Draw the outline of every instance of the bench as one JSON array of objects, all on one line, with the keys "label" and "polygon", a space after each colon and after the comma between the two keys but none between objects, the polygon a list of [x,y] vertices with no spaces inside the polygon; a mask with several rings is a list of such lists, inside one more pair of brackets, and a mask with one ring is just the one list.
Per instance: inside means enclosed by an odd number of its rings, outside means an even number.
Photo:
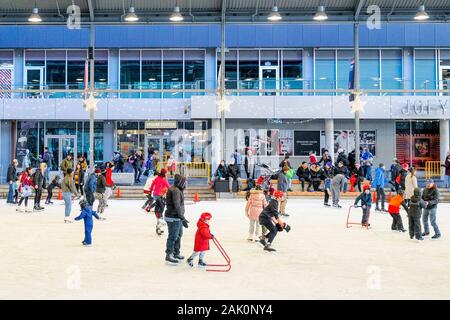
[{"label": "bench", "polygon": [[[219,193],[223,193],[230,192],[229,187],[229,181],[227,180],[217,180],[215,181],[214,182],[214,192]],[[237,192],[238,190],[238,184],[237,180],[234,180],[233,183],[233,191],[231,192]]]}]

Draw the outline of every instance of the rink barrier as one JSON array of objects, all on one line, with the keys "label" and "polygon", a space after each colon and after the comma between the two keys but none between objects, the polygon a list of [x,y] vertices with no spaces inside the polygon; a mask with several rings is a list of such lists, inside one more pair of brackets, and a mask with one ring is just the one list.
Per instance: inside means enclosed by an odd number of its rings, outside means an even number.
[{"label": "rink barrier", "polygon": [[219,251],[222,255],[227,263],[225,264],[208,264],[207,267],[218,267],[216,268],[212,268],[206,269],[206,271],[215,272],[229,272],[231,269],[231,260],[230,258],[217,239],[214,237],[212,240],[214,244],[215,244]]},{"label": "rink barrier", "polygon": [[425,164],[425,175],[426,179],[436,178],[440,178],[442,176],[443,170],[442,164],[441,161],[426,161]]},{"label": "rink barrier", "polygon": [[[351,222],[349,221],[350,217],[350,215],[352,208],[357,208],[356,206],[352,205],[350,206],[349,206],[347,218],[346,225],[347,228],[351,228],[353,224],[354,225],[361,225],[361,222]],[[366,228],[367,231],[369,229],[370,215],[370,208],[369,210],[368,219],[367,218],[368,223],[367,226],[362,226],[362,228]]]},{"label": "rink barrier", "polygon": [[[207,179],[208,184],[210,181],[210,163],[206,162],[177,162],[176,165],[176,170],[174,173],[180,174],[186,177],[199,178],[203,178]],[[157,169],[159,172],[163,167],[168,171],[168,176],[170,176],[170,171],[169,173],[167,162],[165,161],[163,162],[158,162]]]}]

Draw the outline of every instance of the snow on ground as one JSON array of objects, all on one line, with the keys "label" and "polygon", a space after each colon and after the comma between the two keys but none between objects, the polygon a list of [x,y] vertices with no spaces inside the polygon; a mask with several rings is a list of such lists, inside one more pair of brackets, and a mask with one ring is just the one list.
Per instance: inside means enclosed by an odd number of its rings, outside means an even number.
[{"label": "snow on ground", "polygon": [[[46,208],[44,213],[23,214],[15,212],[15,207],[0,204],[0,299],[312,299],[450,299],[450,237],[450,204],[440,204],[438,211],[438,221],[443,237],[438,241],[427,240],[420,244],[409,239],[407,234],[390,231],[391,218],[388,214],[373,213],[371,219],[373,230],[363,230],[358,225],[346,230],[345,223],[347,210],[323,208],[320,200],[290,199],[287,207],[291,217],[286,219],[292,227],[291,233],[281,232],[274,243],[277,254],[264,252],[258,245],[246,242],[248,223],[243,211],[245,203],[241,200],[223,200],[215,202],[202,202],[186,207],[190,227],[184,233],[181,253],[188,257],[193,247],[196,221],[203,210],[213,213],[212,230],[231,257],[232,269],[229,273],[207,272],[199,268],[189,269],[184,262],[179,266],[169,266],[164,263],[165,233],[161,238],[154,233],[155,218],[139,210],[142,201],[110,201],[106,221],[96,221],[93,234],[94,247],[82,247],[83,223],[63,224],[63,207],[60,203]],[[211,250],[206,257],[208,263],[222,263],[223,259],[211,242]],[[355,219],[360,220],[360,208],[355,214]],[[342,202],[347,208],[350,202]],[[403,213],[405,227],[407,222]]]}]

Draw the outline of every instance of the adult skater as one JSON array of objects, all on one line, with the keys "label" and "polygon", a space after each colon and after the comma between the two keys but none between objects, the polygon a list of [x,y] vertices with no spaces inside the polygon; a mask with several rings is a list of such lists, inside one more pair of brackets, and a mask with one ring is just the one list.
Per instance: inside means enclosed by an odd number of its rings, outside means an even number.
[{"label": "adult skater", "polygon": [[70,168],[72,173],[74,168],[74,163],[70,154],[68,154],[65,159],[61,162],[60,167],[60,168],[63,173],[64,177],[67,175],[68,168],[69,170]]},{"label": "adult skater", "polygon": [[284,198],[284,193],[279,190],[275,191],[273,196],[266,207],[263,210],[259,216],[259,223],[266,228],[269,232],[268,234],[264,234],[260,242],[264,246],[264,250],[271,252],[276,250],[272,248],[272,244],[278,232],[277,226],[284,226],[285,224],[279,217],[278,207],[280,199]]},{"label": "adult skater", "polygon": [[[32,180],[32,167],[27,167],[22,173],[19,179],[19,187],[18,191],[21,195],[20,199],[18,203],[18,207],[15,211],[21,212],[25,212],[27,213],[32,211],[28,209],[28,198],[31,196],[32,192],[33,181]],[[25,208],[23,210],[22,207],[22,203],[24,203]]]},{"label": "adult skater", "polygon": [[84,189],[86,200],[92,208],[95,201],[95,194],[97,182],[97,174],[101,174],[101,170],[100,168],[96,168],[94,172],[92,172],[89,174],[85,184]]},{"label": "adult skater", "polygon": [[445,169],[445,187],[448,189],[450,189],[450,152],[448,152],[445,160],[443,165],[442,163],[442,165]]},{"label": "adult skater", "polygon": [[65,217],[64,221],[67,223],[71,223],[73,222],[70,218],[71,211],[72,205],[72,196],[77,197],[78,195],[74,182],[72,175],[73,171],[71,168],[67,168],[65,177],[64,178],[62,184],[62,194],[65,206]]},{"label": "adult skater", "polygon": [[372,205],[372,196],[370,192],[370,185],[364,185],[363,190],[363,191],[355,200],[354,205],[356,207],[360,201],[361,203],[362,213],[362,217],[361,224],[364,228],[370,226],[369,221],[370,210]]},{"label": "adult skater", "polygon": [[394,158],[390,168],[391,176],[390,182],[392,185],[394,189],[394,190],[391,191],[396,191],[397,193],[400,187],[400,178],[399,176],[401,172],[402,168],[402,166],[397,158]]},{"label": "adult skater", "polygon": [[42,195],[42,190],[46,187],[45,172],[47,167],[46,163],[42,162],[39,167],[34,173],[32,178],[35,191],[34,207],[34,211],[39,211],[44,210],[44,208],[40,206],[40,203]]},{"label": "adult skater", "polygon": [[418,182],[416,176],[416,171],[414,168],[410,168],[408,173],[405,179],[405,200],[408,205],[410,199],[414,193],[414,189],[418,188]]},{"label": "adult skater", "polygon": [[77,191],[81,196],[84,196],[84,187],[85,173],[83,169],[82,170],[82,165],[79,163],[77,163],[74,173],[74,180]]},{"label": "adult skater", "polygon": [[338,148],[338,153],[336,161],[336,163],[342,162],[345,167],[348,167],[349,165],[349,161],[347,155],[345,153],[344,149],[340,148],[339,150]]},{"label": "adult skater", "polygon": [[425,202],[421,198],[421,192],[419,188],[415,188],[409,202],[407,211],[408,215],[408,219],[409,233],[411,239],[416,238],[416,240],[420,241],[424,240],[421,233],[421,220],[420,222],[422,211],[425,207]]},{"label": "adult skater", "polygon": [[50,178],[49,173],[53,166],[53,154],[50,152],[49,151],[48,147],[44,147],[44,152],[42,156],[42,161],[47,164],[47,168],[44,176],[45,176],[46,181],[50,181]]},{"label": "adult skater", "polygon": [[[376,190],[376,206],[375,211],[387,212],[385,209],[385,192],[384,190],[386,178],[385,180],[385,168],[383,163],[380,163],[378,167],[375,171],[375,176],[373,182],[373,186]],[[381,207],[380,209],[379,203],[381,203]]]},{"label": "adult skater", "polygon": [[165,221],[167,222],[168,230],[168,236],[166,246],[166,255],[165,260],[170,263],[176,264],[185,258],[180,254],[181,240],[183,233],[183,227],[188,228],[188,222],[184,215],[185,211],[184,202],[184,192],[186,185],[186,178],[176,173],[174,180],[174,185],[168,190],[166,198],[166,204]]},{"label": "adult skater", "polygon": [[307,191],[309,191],[311,187],[311,181],[310,174],[311,176],[310,169],[306,161],[303,161],[301,165],[297,170],[296,174],[298,177],[301,184],[302,192],[304,192],[305,182],[309,182],[308,183]]},{"label": "adult skater", "polygon": [[322,154],[322,156],[318,163],[320,165],[324,166],[328,163],[329,163],[331,167],[333,162],[332,160],[330,154],[329,156],[329,151],[325,149]]},{"label": "adult skater", "polygon": [[336,208],[342,208],[339,204],[340,198],[340,194],[343,187],[346,179],[344,175],[339,173],[340,174],[335,175],[331,181],[331,186],[330,186],[332,197],[332,206]]},{"label": "adult skater", "polygon": [[84,220],[85,230],[85,236],[83,241],[82,242],[83,246],[91,246],[92,244],[93,217],[94,217],[98,220],[104,220],[106,219],[100,217],[95,211],[93,211],[91,206],[89,206],[88,202],[82,199],[79,203],[81,210],[81,211],[80,215],[75,218],[74,220],[78,221],[83,219]]},{"label": "adult skater", "polygon": [[52,180],[47,187],[47,196],[45,204],[53,204],[53,202],[51,201],[53,194],[54,187],[55,188],[60,188],[61,190],[61,183],[60,181],[61,179],[59,175],[56,175]]},{"label": "adult skater", "polygon": [[108,206],[107,203],[108,199],[111,197],[112,193],[112,191],[115,187],[115,183],[112,177],[113,170],[114,168],[114,164],[111,162],[107,162],[106,165],[105,177],[106,185],[105,196],[106,206]]},{"label": "adult skater", "polygon": [[277,190],[283,192],[283,197],[279,198],[280,202],[280,215],[288,217],[289,215],[285,212],[287,203],[287,193],[289,189],[288,188],[288,180],[286,176],[290,170],[290,166],[284,166],[281,172],[278,173],[277,178]]},{"label": "adult skater", "polygon": [[367,147],[364,147],[361,155],[360,158],[362,165],[364,176],[367,180],[371,181],[372,180],[371,171],[372,164],[374,155],[369,151]]},{"label": "adult skater", "polygon": [[18,160],[16,159],[15,158],[9,166],[7,172],[7,180],[9,187],[7,198],[7,203],[10,204],[15,204],[14,197],[14,185],[17,179],[17,172]]},{"label": "adult skater", "polygon": [[430,234],[429,229],[429,221],[433,228],[435,233],[432,237],[432,239],[437,239],[441,237],[441,233],[438,226],[436,222],[436,216],[437,206],[439,202],[439,192],[433,179],[428,180],[425,188],[422,194],[422,198],[425,202],[425,207],[423,211],[423,215],[422,220],[424,227],[424,232],[421,236],[427,236]]},{"label": "adult skater", "polygon": [[105,194],[107,185],[106,184],[106,178],[102,173],[100,168],[98,171],[96,169],[96,173],[97,179],[96,186],[95,197],[99,202],[97,209],[97,213],[101,215],[104,213],[104,210],[107,204],[106,201]]}]

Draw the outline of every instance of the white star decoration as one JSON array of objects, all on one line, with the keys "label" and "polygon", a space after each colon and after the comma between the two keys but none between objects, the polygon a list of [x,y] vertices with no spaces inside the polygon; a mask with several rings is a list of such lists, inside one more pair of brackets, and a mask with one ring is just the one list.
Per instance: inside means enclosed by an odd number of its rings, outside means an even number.
[{"label": "white star decoration", "polygon": [[218,106],[218,110],[221,114],[222,110],[224,112],[230,112],[230,107],[232,103],[232,101],[231,100],[227,100],[224,95],[224,97],[220,98],[220,96],[217,101],[216,99],[216,103]]},{"label": "white star decoration", "polygon": [[97,109],[97,102],[94,97],[94,94],[92,93],[91,92],[88,98],[88,99],[83,100],[83,105],[87,111],[92,110],[96,111]]},{"label": "white star decoration", "polygon": [[352,109],[351,112],[354,113],[358,111],[360,112],[364,112],[364,107],[367,103],[367,101],[363,101],[359,93],[355,93],[355,99],[350,104]]}]

